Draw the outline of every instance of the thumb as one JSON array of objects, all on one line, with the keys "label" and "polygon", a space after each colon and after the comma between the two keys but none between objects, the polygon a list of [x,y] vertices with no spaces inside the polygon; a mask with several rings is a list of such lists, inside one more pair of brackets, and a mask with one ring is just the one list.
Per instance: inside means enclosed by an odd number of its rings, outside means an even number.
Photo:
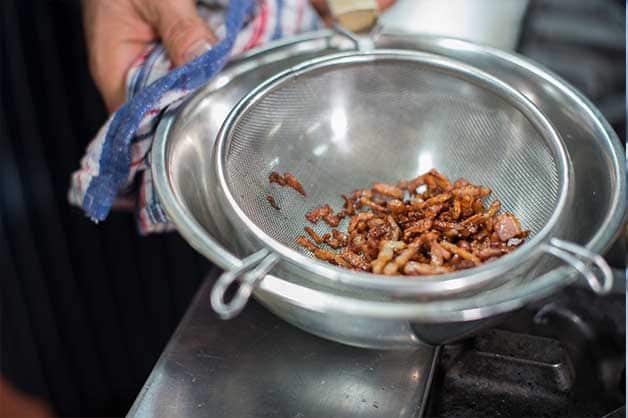
[{"label": "thumb", "polygon": [[154,23],[171,60],[177,66],[182,65],[203,54],[217,41],[216,37],[198,15],[194,0],[157,1],[156,14]]}]

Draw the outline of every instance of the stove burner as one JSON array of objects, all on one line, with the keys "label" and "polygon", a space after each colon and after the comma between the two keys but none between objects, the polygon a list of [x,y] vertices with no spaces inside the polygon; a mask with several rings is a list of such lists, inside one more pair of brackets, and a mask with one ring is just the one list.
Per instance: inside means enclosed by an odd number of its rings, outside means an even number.
[{"label": "stove burner", "polygon": [[528,416],[595,417],[610,416],[625,404],[625,301],[623,293],[600,298],[591,296],[585,289],[569,288],[549,302],[541,303],[516,313],[498,329],[490,330],[462,343],[443,347],[424,417],[456,417],[489,416],[514,417]]}]

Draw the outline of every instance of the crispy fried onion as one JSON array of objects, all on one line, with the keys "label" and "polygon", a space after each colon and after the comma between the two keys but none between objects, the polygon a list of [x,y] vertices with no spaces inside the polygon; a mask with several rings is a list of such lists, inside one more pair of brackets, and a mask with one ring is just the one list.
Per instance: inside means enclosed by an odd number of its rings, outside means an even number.
[{"label": "crispy fried onion", "polygon": [[[359,189],[348,195],[341,195],[344,202],[342,209],[336,211],[327,203],[308,212],[305,217],[312,225],[322,221],[333,229],[321,236],[308,226],[304,228],[311,239],[301,236],[296,241],[317,258],[339,266],[355,270],[387,275],[436,275],[474,267],[512,252],[524,242],[528,235],[517,218],[511,213],[500,213],[501,205],[497,199],[485,205],[486,198],[491,194],[491,190],[484,186],[475,185],[464,179],[459,179],[452,183],[448,178],[434,169],[416,178],[396,184],[374,183],[370,189]],[[346,217],[345,228],[337,228]]]}]

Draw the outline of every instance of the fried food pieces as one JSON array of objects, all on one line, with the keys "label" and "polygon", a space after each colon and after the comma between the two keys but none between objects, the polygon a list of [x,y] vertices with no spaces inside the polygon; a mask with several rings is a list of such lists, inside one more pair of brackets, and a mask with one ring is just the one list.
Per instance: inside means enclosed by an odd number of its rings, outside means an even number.
[{"label": "fried food pieces", "polygon": [[[342,210],[335,212],[327,203],[308,212],[305,217],[312,225],[322,221],[332,228],[330,232],[319,235],[309,225],[305,229],[310,238],[302,235],[296,241],[316,257],[336,265],[359,271],[388,275],[436,275],[471,268],[496,259],[513,251],[522,244],[529,234],[513,214],[500,212],[502,204],[496,199],[487,206],[484,201],[492,193],[489,188],[473,184],[462,178],[452,183],[447,177],[434,169],[416,178],[396,184],[374,183],[370,189],[355,190],[350,196],[343,195],[344,204]],[[346,232],[336,229],[344,218],[348,218]]]}]

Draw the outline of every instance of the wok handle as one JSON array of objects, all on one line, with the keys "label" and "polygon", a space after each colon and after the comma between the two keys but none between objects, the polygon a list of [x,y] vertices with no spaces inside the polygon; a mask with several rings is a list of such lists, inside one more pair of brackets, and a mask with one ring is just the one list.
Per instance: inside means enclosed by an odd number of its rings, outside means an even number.
[{"label": "wok handle", "polygon": [[[253,291],[270,270],[276,265],[280,257],[266,249],[263,249],[243,259],[242,265],[237,269],[225,271],[218,279],[214,285],[211,292],[210,299],[213,310],[223,319],[230,319],[238,315],[242,310],[248,301]],[[240,283],[235,294],[231,300],[227,302],[224,300],[227,289],[236,281]]]},{"label": "wok handle", "polygon": [[613,274],[610,267],[603,257],[581,246],[571,242],[561,240],[556,238],[552,238],[549,243],[543,245],[543,251],[556,257],[561,259],[580,272],[587,281],[590,287],[596,294],[603,295],[609,293],[613,284]]}]

